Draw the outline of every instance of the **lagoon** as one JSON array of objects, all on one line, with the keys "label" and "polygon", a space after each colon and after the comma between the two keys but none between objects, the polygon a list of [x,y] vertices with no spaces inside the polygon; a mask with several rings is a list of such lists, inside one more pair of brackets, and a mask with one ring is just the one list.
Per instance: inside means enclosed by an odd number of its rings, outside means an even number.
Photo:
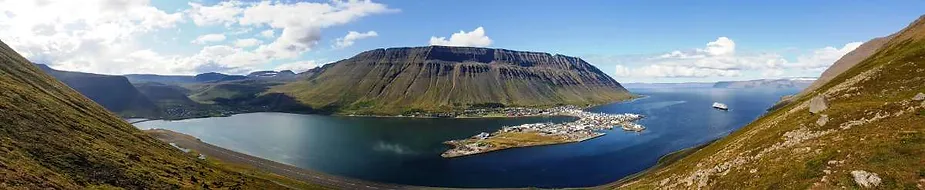
[{"label": "lagoon", "polygon": [[[659,157],[668,153],[701,144],[724,136],[756,119],[782,96],[796,93],[800,89],[745,89],[679,88],[675,89],[629,89],[633,92],[647,97],[636,100],[599,106],[587,109],[591,112],[644,114],[646,118],[638,122],[648,128],[640,133],[617,130],[603,131],[608,135],[578,143],[512,149],[464,157],[448,159],[439,155],[450,147],[441,143],[448,140],[464,138],[483,132],[492,132],[506,126],[542,122],[566,122],[576,119],[568,117],[502,118],[466,119],[372,118],[276,113],[253,113],[223,117],[168,121],[157,120],[133,124],[140,129],[163,128],[192,135],[208,143],[244,153],[304,168],[342,176],[380,182],[424,186],[485,188],[518,187],[581,187],[605,184],[643,170],[655,164]],[[721,102],[729,105],[729,111],[711,109],[712,102]]]}]

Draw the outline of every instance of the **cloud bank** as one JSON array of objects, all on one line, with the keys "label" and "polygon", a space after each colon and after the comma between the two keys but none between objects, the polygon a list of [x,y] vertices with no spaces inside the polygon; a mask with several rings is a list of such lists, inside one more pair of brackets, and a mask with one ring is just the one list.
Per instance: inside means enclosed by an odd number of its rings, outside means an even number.
[{"label": "cloud bank", "polygon": [[[350,23],[365,17],[400,11],[381,4],[366,0],[315,2],[269,1],[256,2],[228,1],[208,5],[191,1],[179,10],[171,11],[163,10],[151,5],[149,0],[94,0],[80,1],[58,0],[37,1],[5,1],[0,8],[0,39],[32,61],[48,64],[57,69],[110,74],[148,73],[167,74],[192,74],[208,71],[235,73],[245,73],[274,62],[299,61],[301,55],[316,48],[325,29]],[[201,46],[180,48],[188,53],[176,52],[178,48],[157,48],[158,43],[164,44],[185,36],[183,30],[191,30],[194,35],[188,42]],[[220,29],[227,32],[214,34],[194,34],[198,31],[210,31]],[[201,48],[197,51],[188,51],[187,48]]]},{"label": "cloud bank", "polygon": [[816,71],[820,72],[829,66],[842,56],[860,46],[861,42],[854,42],[846,44],[840,48],[828,47],[813,50],[809,53],[797,56],[795,61],[790,61],[780,54],[774,52],[742,53],[737,52],[736,42],[727,37],[720,37],[715,40],[707,43],[705,47],[688,50],[677,50],[655,56],[638,57],[614,60],[599,59],[595,61],[610,62],[615,62],[614,77],[633,78],[696,78],[719,77],[733,77],[742,76],[744,72],[753,73],[759,73],[765,77],[777,77],[796,69]]}]

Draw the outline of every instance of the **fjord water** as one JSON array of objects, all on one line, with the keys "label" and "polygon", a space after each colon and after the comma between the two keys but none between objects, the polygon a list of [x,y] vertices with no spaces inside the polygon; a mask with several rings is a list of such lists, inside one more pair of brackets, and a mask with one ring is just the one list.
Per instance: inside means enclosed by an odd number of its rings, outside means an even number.
[{"label": "fjord water", "polygon": [[[647,117],[639,122],[649,129],[639,133],[617,130],[607,131],[605,136],[579,143],[512,149],[446,160],[438,155],[449,148],[440,142],[453,139],[465,138],[481,132],[490,132],[507,125],[541,122],[566,122],[575,118],[553,117],[488,119],[424,119],[402,118],[366,118],[275,113],[257,113],[236,115],[229,117],[195,119],[176,121],[151,121],[134,124],[141,129],[164,128],[192,135],[206,142],[240,152],[300,167],[342,176],[381,182],[425,186],[456,187],[581,187],[605,184],[653,166],[660,156],[682,149],[695,146],[722,137],[754,120],[782,96],[797,93],[799,89],[740,89],[681,88],[677,89],[629,89],[634,93],[647,96],[637,100],[594,107],[586,110],[593,112],[616,113],[639,113]],[[729,105],[729,112],[711,109],[712,102],[721,102]]]}]

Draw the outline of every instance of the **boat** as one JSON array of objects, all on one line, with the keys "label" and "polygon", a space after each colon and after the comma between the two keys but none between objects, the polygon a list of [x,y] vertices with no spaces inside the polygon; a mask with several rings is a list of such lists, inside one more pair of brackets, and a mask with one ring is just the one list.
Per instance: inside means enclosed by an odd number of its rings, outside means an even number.
[{"label": "boat", "polygon": [[713,108],[721,110],[728,110],[728,106],[727,105],[722,103],[714,102],[712,106]]}]

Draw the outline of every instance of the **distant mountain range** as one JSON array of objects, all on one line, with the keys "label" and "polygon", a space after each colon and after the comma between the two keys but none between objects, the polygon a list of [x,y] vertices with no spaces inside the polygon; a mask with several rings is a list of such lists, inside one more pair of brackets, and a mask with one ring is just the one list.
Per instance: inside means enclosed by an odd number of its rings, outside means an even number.
[{"label": "distant mountain range", "polygon": [[[43,65],[44,70],[65,81],[76,81],[68,84],[102,105],[143,104],[149,110],[159,110],[144,114],[128,111],[119,106],[106,106],[123,117],[178,118],[200,117],[258,111],[361,114],[399,114],[410,111],[421,112],[447,112],[484,106],[514,106],[535,107],[540,106],[601,104],[628,99],[633,96],[617,82],[593,66],[578,58],[545,53],[483,48],[431,46],[427,47],[379,49],[361,53],[357,56],[297,74],[291,71],[259,71],[246,75],[230,75],[219,73],[205,73],[192,76],[177,76],[140,74],[113,76],[57,71]],[[78,88],[82,85],[103,84],[98,78],[120,79],[122,84],[103,88]],[[108,93],[111,87],[117,87],[133,93]],[[96,94],[110,95],[97,97]],[[56,73],[71,73],[66,75]]]},{"label": "distant mountain range", "polygon": [[310,108],[301,105],[290,98],[280,97],[279,94],[263,97],[264,93],[272,86],[296,79],[296,75],[290,71],[258,71],[247,76],[216,73],[205,73],[193,76],[136,74],[121,76],[106,75],[56,70],[42,64],[36,64],[41,70],[66,84],[80,93],[120,116],[127,118],[151,118],[178,119],[198,117],[218,116],[236,113],[262,111],[309,112]]},{"label": "distant mountain range", "polygon": [[809,77],[793,77],[795,78],[772,79],[762,79],[743,81],[731,81],[709,82],[694,82],[672,83],[624,83],[623,86],[630,89],[645,89],[668,88],[733,88],[737,89],[752,88],[795,88],[802,89],[807,87],[816,80],[815,78]]},{"label": "distant mountain range", "polygon": [[566,104],[581,105],[607,103],[632,98],[631,94],[616,81],[595,67],[579,58],[545,53],[468,47],[427,46],[423,47],[378,49],[364,52],[348,59],[328,64],[318,69],[307,72],[306,77],[295,82],[275,87],[271,91],[285,94],[317,109],[330,109],[345,113],[370,114],[396,114],[408,111],[429,111],[438,112],[490,105],[517,106],[550,106]]},{"label": "distant mountain range", "polygon": [[715,83],[711,82],[686,82],[682,83],[623,83],[623,86],[629,89],[643,89],[664,88],[708,88],[713,87]]},{"label": "distant mountain range", "polygon": [[713,85],[714,88],[736,88],[740,89],[745,88],[794,88],[803,89],[807,87],[815,81],[815,78],[801,77],[803,78],[795,78],[773,79],[764,79],[744,81],[724,81],[718,82]]}]

